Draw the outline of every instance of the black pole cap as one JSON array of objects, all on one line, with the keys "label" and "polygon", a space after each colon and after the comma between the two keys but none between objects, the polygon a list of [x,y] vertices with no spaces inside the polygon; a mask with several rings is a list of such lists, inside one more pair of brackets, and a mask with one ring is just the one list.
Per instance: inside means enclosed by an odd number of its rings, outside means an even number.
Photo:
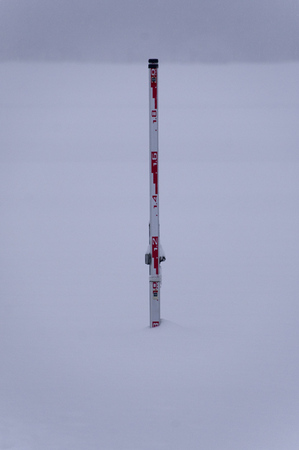
[{"label": "black pole cap", "polygon": [[148,68],[158,68],[158,59],[149,59],[148,62]]}]

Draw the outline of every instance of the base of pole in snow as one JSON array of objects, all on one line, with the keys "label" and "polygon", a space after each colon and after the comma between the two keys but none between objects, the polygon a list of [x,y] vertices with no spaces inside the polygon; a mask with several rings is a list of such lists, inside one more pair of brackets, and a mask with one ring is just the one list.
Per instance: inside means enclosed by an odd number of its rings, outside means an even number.
[{"label": "base of pole in snow", "polygon": [[149,246],[145,258],[145,262],[149,267],[149,292],[150,314],[150,327],[155,327],[160,325],[160,300],[161,278],[161,272],[160,263],[165,260],[160,243],[159,205],[159,190],[158,185],[159,181],[158,140],[158,59],[149,59],[148,63],[149,75],[149,167],[150,189],[150,212],[149,235]]},{"label": "base of pole in snow", "polygon": [[158,281],[150,281],[149,283],[149,287],[150,309],[150,327],[154,327],[159,326],[160,322],[160,282]]}]

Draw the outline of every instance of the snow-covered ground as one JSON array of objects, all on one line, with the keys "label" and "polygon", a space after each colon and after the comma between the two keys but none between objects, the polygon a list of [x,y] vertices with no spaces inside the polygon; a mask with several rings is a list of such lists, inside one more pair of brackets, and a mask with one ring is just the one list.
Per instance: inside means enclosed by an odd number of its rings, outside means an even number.
[{"label": "snow-covered ground", "polygon": [[148,325],[148,268],[143,261],[148,242],[148,69],[145,65],[0,64],[1,251],[0,348],[0,450],[151,450],[298,450],[299,446],[299,100],[299,64],[263,65],[184,66],[166,65],[161,61],[159,72],[160,124],[160,209],[161,237],[167,260],[163,265],[162,326],[151,330]]}]

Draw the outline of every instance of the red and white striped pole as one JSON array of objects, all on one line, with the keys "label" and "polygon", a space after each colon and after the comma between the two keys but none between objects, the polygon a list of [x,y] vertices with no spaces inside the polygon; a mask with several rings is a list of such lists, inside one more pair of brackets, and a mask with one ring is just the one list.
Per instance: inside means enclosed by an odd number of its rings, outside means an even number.
[{"label": "red and white striped pole", "polygon": [[150,212],[149,235],[149,246],[145,257],[145,261],[149,266],[149,292],[150,314],[150,327],[155,327],[160,325],[160,304],[161,272],[160,263],[166,259],[163,253],[160,241],[159,206],[159,180],[158,141],[158,59],[149,59],[148,63],[149,73],[149,152],[150,198]]}]

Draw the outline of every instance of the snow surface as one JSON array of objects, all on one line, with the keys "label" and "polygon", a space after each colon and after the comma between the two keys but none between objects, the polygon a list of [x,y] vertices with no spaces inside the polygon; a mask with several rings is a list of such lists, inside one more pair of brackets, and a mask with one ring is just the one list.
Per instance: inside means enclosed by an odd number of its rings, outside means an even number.
[{"label": "snow surface", "polygon": [[298,450],[299,446],[299,214],[298,210],[299,192],[299,64],[266,65],[180,66],[161,64],[159,75],[160,121],[160,208],[161,236],[167,260],[163,265],[162,310],[163,322],[159,328],[148,328],[148,268],[143,261],[148,242],[148,65],[0,64],[1,236],[0,366],[0,449],[24,450],[147,450],[151,449],[254,450]]}]

